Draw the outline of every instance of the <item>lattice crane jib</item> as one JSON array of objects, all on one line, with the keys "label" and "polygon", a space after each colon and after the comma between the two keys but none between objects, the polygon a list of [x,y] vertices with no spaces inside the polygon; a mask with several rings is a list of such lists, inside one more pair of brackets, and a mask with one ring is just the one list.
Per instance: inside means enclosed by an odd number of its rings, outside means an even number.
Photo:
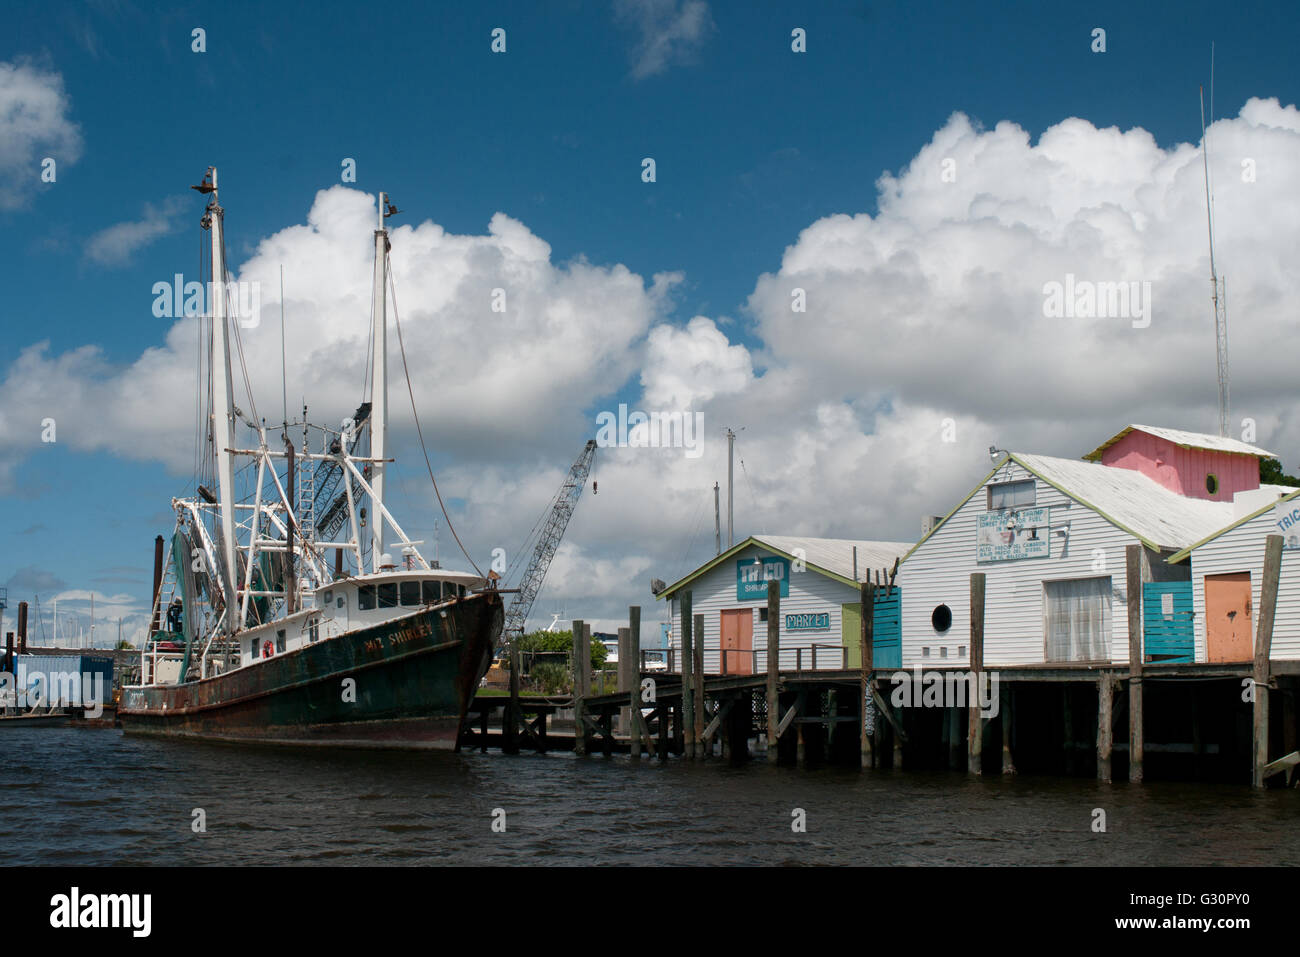
[{"label": "lattice crane jib", "polygon": [[550,564],[554,557],[577,502],[582,493],[589,475],[597,446],[595,440],[588,440],[583,450],[571,467],[552,504],[530,561],[519,583],[519,590],[507,611],[502,635],[504,640],[510,640],[522,634],[533,604],[543,584]]}]

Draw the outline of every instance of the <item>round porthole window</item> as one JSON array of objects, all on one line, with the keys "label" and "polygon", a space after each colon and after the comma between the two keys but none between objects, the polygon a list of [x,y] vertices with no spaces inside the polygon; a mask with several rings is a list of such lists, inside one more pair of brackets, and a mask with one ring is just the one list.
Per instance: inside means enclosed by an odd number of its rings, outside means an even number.
[{"label": "round porthole window", "polygon": [[952,614],[950,608],[945,604],[941,604],[933,610],[931,621],[935,630],[941,632],[945,632],[950,629],[952,622]]},{"label": "round porthole window", "polygon": [[1208,493],[1212,495],[1217,493],[1219,489],[1219,481],[1215,475],[1211,473],[1206,475],[1206,488]]}]

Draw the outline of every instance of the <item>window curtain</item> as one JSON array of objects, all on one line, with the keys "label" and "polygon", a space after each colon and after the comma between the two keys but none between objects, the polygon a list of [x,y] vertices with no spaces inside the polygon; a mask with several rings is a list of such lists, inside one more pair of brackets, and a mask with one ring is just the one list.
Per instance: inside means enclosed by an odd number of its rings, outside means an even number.
[{"label": "window curtain", "polygon": [[989,497],[988,506],[990,511],[1034,506],[1036,488],[1034,480],[1025,480],[988,486]]},{"label": "window curtain", "polygon": [[1074,662],[1108,660],[1110,656],[1111,632],[1111,577],[1044,582],[1044,628],[1046,637],[1047,657],[1049,661]]}]

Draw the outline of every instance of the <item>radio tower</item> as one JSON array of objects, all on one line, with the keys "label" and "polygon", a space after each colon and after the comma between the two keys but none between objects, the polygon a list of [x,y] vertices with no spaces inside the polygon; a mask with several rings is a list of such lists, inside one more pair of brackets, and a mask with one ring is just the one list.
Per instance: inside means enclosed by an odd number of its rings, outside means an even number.
[{"label": "radio tower", "polygon": [[[1203,157],[1207,202],[1207,220],[1213,304],[1215,320],[1216,344],[1216,358],[1219,405],[1219,436],[1226,437],[1228,433],[1229,403],[1229,377],[1227,343],[1226,288],[1223,280],[1218,276],[1214,257],[1212,195],[1208,170],[1208,142],[1205,121],[1204,93],[1203,86],[1200,90]],[[1212,43],[1211,74],[1211,123],[1213,108],[1213,47]]]}]

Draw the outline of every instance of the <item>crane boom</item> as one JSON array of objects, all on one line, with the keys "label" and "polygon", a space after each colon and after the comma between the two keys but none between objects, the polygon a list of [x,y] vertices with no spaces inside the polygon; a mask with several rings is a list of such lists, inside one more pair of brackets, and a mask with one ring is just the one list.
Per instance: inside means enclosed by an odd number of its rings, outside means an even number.
[{"label": "crane boom", "polygon": [[502,635],[509,640],[523,634],[527,618],[544,581],[549,566],[557,550],[573,511],[586,483],[597,446],[595,440],[588,440],[583,450],[571,467],[552,504],[532,557],[522,576],[517,594],[507,610]]}]

